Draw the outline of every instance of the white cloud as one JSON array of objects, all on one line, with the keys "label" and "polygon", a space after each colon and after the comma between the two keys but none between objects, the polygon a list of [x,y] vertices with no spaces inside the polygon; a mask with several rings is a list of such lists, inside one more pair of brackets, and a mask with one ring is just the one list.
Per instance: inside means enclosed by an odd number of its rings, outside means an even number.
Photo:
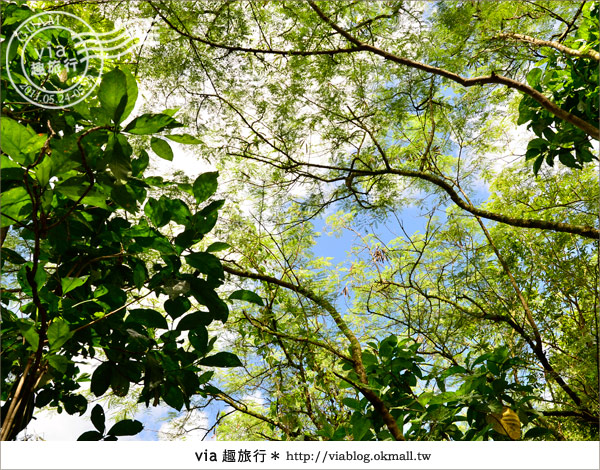
[{"label": "white cloud", "polygon": [[59,414],[52,410],[44,410],[35,415],[35,419],[31,421],[25,430],[20,433],[18,439],[23,439],[25,435],[32,436],[32,439],[39,439],[47,441],[76,441],[79,436],[84,432],[94,429],[88,417],[76,415],[69,415],[65,412]]},{"label": "white cloud", "polygon": [[173,440],[203,440],[208,430],[208,416],[205,412],[197,410],[192,410],[169,420],[162,425],[158,432],[158,439],[170,441]]}]

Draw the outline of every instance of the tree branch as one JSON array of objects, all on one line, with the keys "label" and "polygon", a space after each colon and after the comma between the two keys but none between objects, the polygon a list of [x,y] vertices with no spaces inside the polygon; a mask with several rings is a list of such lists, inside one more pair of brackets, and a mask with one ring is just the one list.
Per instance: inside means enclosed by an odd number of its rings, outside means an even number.
[{"label": "tree branch", "polygon": [[320,307],[326,310],[334,321],[340,330],[349,341],[353,361],[354,369],[358,376],[361,383],[361,388],[359,389],[369,401],[380,415],[393,437],[397,440],[406,440],[396,421],[381,398],[370,389],[368,380],[362,360],[362,349],[357,338],[344,321],[339,313],[329,301],[317,295],[310,290],[305,288],[271,276],[243,271],[223,265],[224,271],[242,277],[254,279],[280,286],[298,293],[310,300]]},{"label": "tree branch", "polygon": [[541,47],[550,47],[568,55],[579,57],[586,57],[595,60],[600,61],[600,53],[594,50],[582,51],[576,50],[554,41],[540,40],[526,35],[515,33],[500,33],[492,39],[499,38],[506,38],[515,40],[521,42],[529,43]]},{"label": "tree branch", "polygon": [[489,76],[482,76],[470,78],[464,78],[450,71],[399,56],[362,42],[340,27],[326,15],[313,1],[309,0],[309,4],[321,19],[331,26],[338,33],[361,50],[368,51],[373,53],[393,62],[447,78],[465,87],[488,84],[500,84],[519,91],[531,97],[547,110],[561,119],[574,125],[595,139],[600,141],[600,130],[595,126],[564,110],[547,98],[541,93],[525,84],[504,76],[493,73]]}]

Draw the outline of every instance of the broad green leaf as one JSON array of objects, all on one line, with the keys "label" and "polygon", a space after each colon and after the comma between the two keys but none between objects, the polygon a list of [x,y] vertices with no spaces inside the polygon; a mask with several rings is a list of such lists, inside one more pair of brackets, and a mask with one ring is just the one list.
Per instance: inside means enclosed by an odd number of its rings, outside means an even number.
[{"label": "broad green leaf", "polygon": [[191,280],[191,292],[195,299],[201,304],[207,307],[213,319],[219,320],[224,323],[227,321],[229,313],[227,305],[216,293],[210,284],[203,280],[195,278]]},{"label": "broad green leaf", "polygon": [[96,404],[92,410],[91,415],[91,420],[94,426],[100,433],[104,433],[105,427],[105,414],[101,405]]},{"label": "broad green leaf", "polygon": [[115,124],[120,124],[128,100],[127,93],[127,80],[123,72],[117,68],[103,75],[98,94],[99,101],[103,109],[111,118]]},{"label": "broad green leaf", "polygon": [[61,279],[61,283],[62,291],[63,295],[64,295],[73,290],[85,284],[90,276],[81,276],[83,277],[74,278],[70,277]]},{"label": "broad green leaf", "polygon": [[173,152],[169,144],[165,140],[155,137],[151,137],[151,147],[154,152],[160,157],[166,160],[171,161],[173,160]]},{"label": "broad green leaf", "polygon": [[180,316],[191,308],[191,302],[187,298],[182,296],[179,296],[173,299],[169,299],[164,302],[164,309],[174,320]]},{"label": "broad green leaf", "polygon": [[131,436],[140,433],[143,429],[143,425],[140,421],[134,420],[126,419],[116,423],[116,424],[111,427],[107,433],[108,435],[119,436]]},{"label": "broad green leaf", "polygon": [[145,114],[135,119],[126,126],[124,130],[132,134],[141,135],[146,135],[158,133],[166,129],[170,129],[184,126],[167,114]]},{"label": "broad green leaf", "polygon": [[114,201],[128,212],[135,215],[137,212],[137,200],[135,194],[129,185],[115,185],[111,192],[111,196]]},{"label": "broad green leaf", "polygon": [[187,264],[195,268],[200,272],[207,275],[207,281],[212,287],[216,287],[220,285],[224,282],[224,273],[223,268],[219,259],[211,254],[203,252],[189,254],[185,257]]},{"label": "broad green leaf", "polygon": [[192,214],[187,204],[180,199],[172,199],[166,198],[162,195],[161,199],[166,199],[166,205],[167,205],[171,220],[181,225],[185,225],[189,224],[192,217]]},{"label": "broad green leaf", "polygon": [[8,190],[0,194],[1,220],[1,226],[5,227],[24,220],[31,217],[31,213],[32,203],[29,195],[24,187],[19,186]]},{"label": "broad green leaf", "polygon": [[130,381],[126,376],[123,370],[116,366],[114,366],[110,381],[111,390],[112,389],[116,396],[123,397],[127,396],[130,386]]},{"label": "broad green leaf", "polygon": [[162,397],[166,404],[177,410],[181,410],[184,404],[184,398],[183,394],[179,388],[172,384],[167,384],[165,391],[162,395]]},{"label": "broad green leaf", "polygon": [[137,323],[145,326],[151,328],[157,328],[168,329],[168,325],[166,320],[162,314],[155,310],[149,309],[133,309],[129,310],[129,314],[126,318],[125,321],[129,323]]},{"label": "broad green leaf", "polygon": [[526,77],[527,81],[532,88],[536,88],[539,84],[540,78],[542,74],[542,70],[539,68],[535,68],[531,70],[530,71]]},{"label": "broad green leaf", "polygon": [[526,439],[533,439],[539,437],[550,435],[551,435],[551,431],[549,429],[541,427],[533,427],[526,432],[523,438]]},{"label": "broad green leaf", "polygon": [[68,365],[72,363],[67,357],[60,355],[53,355],[48,357],[49,364],[60,372],[65,373],[67,369]]},{"label": "broad green leaf", "polygon": [[193,215],[189,229],[193,238],[197,239],[201,239],[203,235],[211,231],[214,227],[218,218],[218,210],[224,205],[224,200],[217,200],[219,201],[214,201],[200,211]]},{"label": "broad green leaf", "polygon": [[[79,201],[80,198],[89,186],[89,182],[82,178],[78,177],[73,177],[60,184],[55,185],[55,191],[56,191],[74,201]],[[106,209],[109,209],[106,203],[109,198],[108,195],[103,193],[98,185],[95,185],[86,195],[81,201],[81,203]]]},{"label": "broad green leaf", "polygon": [[[32,295],[33,290],[33,286],[31,286],[28,277],[28,271],[33,268],[33,262],[28,262],[23,264],[17,274],[17,279],[21,287],[26,294]],[[38,264],[36,272],[34,276],[34,281],[37,286],[38,291],[42,288],[45,283],[47,278],[47,274],[42,264]]]},{"label": "broad green leaf", "polygon": [[112,373],[113,373],[111,364],[108,362],[104,362],[94,370],[91,380],[91,384],[90,389],[95,396],[100,397],[105,394],[109,387],[111,382]]},{"label": "broad green leaf", "polygon": [[239,367],[243,365],[239,359],[235,354],[227,352],[219,352],[214,355],[206,357],[200,360],[200,364],[207,366],[216,367]]},{"label": "broad green leaf", "polygon": [[65,411],[70,415],[73,415],[77,413],[81,416],[87,411],[88,403],[87,399],[83,396],[78,394],[76,395],[63,395],[62,399]]},{"label": "broad green leaf", "polygon": [[[194,348],[198,354],[202,356],[207,353],[209,340],[208,335],[207,327],[201,326],[195,325],[195,326],[188,336],[190,343]],[[180,323],[183,323],[184,318]]]},{"label": "broad green leaf", "polygon": [[136,78],[132,74],[128,68],[124,68],[123,71],[126,80],[127,102],[124,108],[123,113],[121,117],[121,121],[125,120],[130,115],[134,108],[137,100],[138,94],[138,87]]},{"label": "broad green leaf", "polygon": [[143,173],[149,165],[149,156],[147,151],[141,148],[139,157],[132,160],[132,176],[137,178],[142,177]]},{"label": "broad green leaf", "polygon": [[3,260],[6,259],[13,264],[22,264],[28,261],[15,251],[11,249],[3,246],[0,250],[0,255]]},{"label": "broad green leaf", "polygon": [[100,433],[96,431],[87,431],[80,435],[77,439],[77,441],[98,441],[102,440],[103,435]]},{"label": "broad green leaf", "polygon": [[167,224],[171,219],[171,215],[169,209],[169,200],[163,196],[157,201],[156,199],[150,198],[149,199],[144,207],[144,211],[145,215],[149,218],[153,225],[158,228],[163,226]]},{"label": "broad green leaf", "polygon": [[191,313],[183,317],[178,323],[176,329],[181,331],[186,330],[194,330],[202,327],[211,323],[211,318],[209,312],[196,311],[198,312]]},{"label": "broad green leaf", "polygon": [[544,161],[545,155],[546,154],[541,154],[534,162],[533,167],[533,171],[535,175],[537,175]]},{"label": "broad green leaf", "polygon": [[365,417],[361,413],[355,412],[351,419],[353,440],[360,441],[367,434],[371,427],[371,421]]},{"label": "broad green leaf", "polygon": [[132,174],[132,168],[131,159],[132,149],[126,138],[121,134],[110,134],[106,150],[108,166],[115,177],[118,180],[123,184],[125,184]]},{"label": "broad green leaf", "polygon": [[29,156],[25,150],[30,143],[30,141],[36,137],[36,133],[30,128],[22,125],[16,121],[7,117],[3,116],[0,119],[0,147],[2,151],[12,157],[15,161],[24,165],[34,162],[30,155]]},{"label": "broad green leaf", "polygon": [[202,141],[188,134],[171,134],[169,135],[165,135],[164,137],[168,138],[168,139],[178,143],[185,144],[198,144],[202,143]]},{"label": "broad green leaf", "polygon": [[223,242],[215,242],[208,246],[209,247],[205,250],[210,253],[215,252],[223,251],[228,249],[232,247],[228,244]]},{"label": "broad green leaf", "polygon": [[67,341],[73,336],[73,334],[70,329],[69,324],[65,320],[58,318],[52,322],[48,328],[47,333],[48,340],[50,347],[50,349],[56,351]]},{"label": "broad green leaf", "polygon": [[229,297],[230,300],[241,300],[253,303],[260,306],[265,306],[260,296],[253,292],[249,290],[240,289],[232,293]]},{"label": "broad green leaf", "polygon": [[23,320],[22,320],[17,323],[18,328],[22,335],[25,339],[30,345],[33,351],[37,351],[39,344],[39,336],[37,332],[34,327],[33,323]]},{"label": "broad green leaf", "polygon": [[218,180],[218,172],[208,172],[200,175],[196,179],[193,184],[193,191],[197,202],[199,203],[203,202],[213,195],[216,191],[218,186],[217,178]]},{"label": "broad green leaf", "polygon": [[49,157],[45,157],[42,162],[35,167],[35,176],[40,186],[43,187],[47,185],[50,179],[53,174],[53,159]]},{"label": "broad green leaf", "polygon": [[342,403],[352,409],[356,411],[362,411],[365,407],[361,405],[360,400],[348,397],[343,399],[342,398]]}]

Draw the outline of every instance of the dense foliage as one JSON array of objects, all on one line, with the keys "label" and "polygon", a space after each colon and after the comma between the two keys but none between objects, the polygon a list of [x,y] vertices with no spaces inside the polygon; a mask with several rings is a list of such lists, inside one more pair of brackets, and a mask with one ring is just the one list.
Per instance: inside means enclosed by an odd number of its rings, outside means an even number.
[{"label": "dense foliage", "polygon": [[[457,2],[241,2],[152,0],[138,3],[66,2],[53,6],[107,23],[130,18],[151,18],[158,34],[121,65],[104,74],[97,98],[60,112],[23,108],[13,96],[3,96],[9,140],[3,139],[2,221],[9,229],[3,248],[4,265],[2,358],[5,408],[9,408],[21,377],[35,385],[18,415],[25,418],[7,437],[12,439],[28,420],[34,404],[84,413],[88,399],[76,393],[82,378],[76,362],[101,357],[101,363],[90,377],[93,394],[131,395],[131,401],[160,402],[189,414],[222,404],[209,429],[220,439],[437,440],[598,439],[599,399],[598,239],[598,2]],[[178,182],[143,175],[151,160],[145,148],[170,161],[174,151],[165,139],[185,144],[219,169],[220,187],[228,202],[205,202],[217,191],[217,172]],[[150,90],[152,102],[181,107],[175,121],[173,110],[143,115],[125,124],[138,92],[130,68]],[[216,319],[225,322],[227,352],[212,354],[206,326]],[[101,408],[93,408],[91,438],[113,439],[121,430],[107,429]],[[343,260],[330,237],[338,237],[350,247]],[[206,372],[203,366],[241,366],[223,373]],[[220,296],[247,302],[230,310]],[[210,232],[227,243],[208,244],[203,238]],[[29,361],[41,372],[27,380]],[[184,125],[189,134],[173,134],[171,129]],[[194,302],[207,308],[188,314]]]},{"label": "dense foliage", "polygon": [[[36,408],[51,406],[71,414],[84,414],[92,397],[80,392],[87,381],[94,396],[103,397],[108,391],[122,397],[135,388],[138,401],[156,405],[161,401],[178,410],[190,404],[190,398],[201,392],[213,373],[202,366],[230,367],[240,364],[234,354],[225,352],[209,355],[216,338],[210,339],[206,326],[216,320],[225,323],[229,314],[227,305],[215,291],[225,276],[219,260],[212,253],[218,246],[199,249],[198,244],[213,228],[224,200],[207,201],[217,189],[217,173],[203,173],[189,186],[155,177],[144,177],[150,158],[144,148],[148,140],[157,155],[171,160],[172,152],[167,140],[192,144],[196,140],[187,134],[172,134],[172,129],[183,126],[172,116],[175,110],[141,115],[122,125],[136,105],[138,90],[135,78],[127,70],[115,69],[104,74],[96,97],[67,110],[45,110],[22,104],[14,92],[5,92],[1,122],[2,176],[2,390],[2,439],[13,439],[29,423]],[[139,421],[125,420],[114,425],[103,439],[113,440],[120,435],[136,434],[143,427]],[[31,9],[9,5],[5,12],[3,33],[9,36],[15,19],[34,14]],[[101,405],[96,405],[91,419],[98,430],[83,434],[81,439],[96,440],[103,438],[104,416]],[[189,193],[188,204],[179,198],[157,197],[157,188],[173,188]],[[177,235],[162,233],[159,229],[172,222],[178,226]],[[152,295],[162,302],[159,310],[145,300]],[[81,364],[96,364],[91,375],[82,371]],[[45,40],[60,41],[53,30]],[[70,82],[55,84],[67,88]]]}]

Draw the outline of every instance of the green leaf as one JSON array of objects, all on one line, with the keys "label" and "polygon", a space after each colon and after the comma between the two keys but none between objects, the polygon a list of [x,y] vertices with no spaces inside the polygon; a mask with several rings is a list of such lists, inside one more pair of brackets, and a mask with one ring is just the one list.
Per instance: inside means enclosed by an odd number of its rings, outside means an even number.
[{"label": "green leaf", "polygon": [[168,325],[166,320],[162,314],[155,310],[149,309],[131,309],[129,313],[125,320],[128,323],[137,323],[151,328],[155,328],[168,329]]},{"label": "green leaf", "polygon": [[173,152],[169,144],[165,140],[155,137],[151,137],[151,147],[154,152],[160,157],[166,160],[171,161],[173,160]]},{"label": "green leaf", "polygon": [[136,78],[132,74],[128,68],[124,68],[123,71],[126,80],[127,102],[124,108],[123,113],[121,117],[121,121],[125,120],[129,116],[133,110],[135,106],[137,100],[138,94],[138,87]]},{"label": "green leaf", "polygon": [[96,431],[87,431],[80,435],[77,439],[77,441],[99,441],[103,438],[102,434]]},{"label": "green leaf", "polygon": [[84,285],[87,281],[90,275],[75,278],[69,277],[61,279],[61,286],[63,295],[64,295],[80,286]]},{"label": "green leaf", "polygon": [[0,147],[2,151],[12,157],[14,161],[26,165],[33,162],[32,158],[25,150],[30,143],[31,139],[35,139],[36,133],[30,128],[24,126],[12,119],[4,116],[0,118],[0,134],[2,138],[0,140]]},{"label": "green leaf", "polygon": [[191,302],[187,298],[182,296],[179,296],[174,299],[169,299],[164,302],[164,309],[174,320],[180,316],[191,308]]},{"label": "green leaf", "polygon": [[144,149],[140,149],[140,154],[138,158],[132,160],[132,176],[137,178],[142,176],[144,171],[145,171],[149,164],[149,155]]},{"label": "green leaf", "polygon": [[544,436],[551,434],[551,430],[541,427],[533,427],[526,432],[523,438],[524,439],[531,439]]},{"label": "green leaf", "polygon": [[32,203],[29,195],[24,187],[19,186],[8,190],[0,194],[0,205],[2,214],[1,219],[1,226],[6,227],[18,222],[20,222],[31,217],[31,211]]},{"label": "green leaf", "polygon": [[126,419],[116,423],[116,424],[111,427],[107,434],[114,436],[130,436],[135,435],[139,433],[143,430],[143,425],[140,421],[134,420]]},{"label": "green leaf", "polygon": [[147,271],[145,266],[143,262],[139,262],[134,265],[133,271],[133,278],[134,284],[137,289],[141,289],[144,285],[148,277]]},{"label": "green leaf", "polygon": [[18,328],[21,333],[25,339],[30,345],[32,350],[37,351],[39,344],[39,336],[37,332],[34,327],[33,323],[23,320],[17,323]]},{"label": "green leaf", "polygon": [[158,228],[163,226],[167,224],[171,219],[171,215],[169,209],[169,202],[163,195],[159,201],[153,198],[149,198],[144,208],[144,213],[150,220],[153,225]]},{"label": "green leaf", "polygon": [[220,261],[218,258],[211,254],[202,252],[198,252],[185,256],[187,264],[195,268],[200,272],[207,275],[207,281],[210,286],[215,287],[221,285],[224,281],[224,271]]},{"label": "green leaf", "polygon": [[359,441],[367,434],[371,427],[371,421],[359,413],[354,413],[351,419],[352,430],[352,434],[354,441]]},{"label": "green leaf", "polygon": [[135,119],[126,126],[124,130],[132,134],[141,135],[147,135],[157,133],[166,129],[170,129],[184,126],[167,114],[145,114]]},{"label": "green leaf", "polygon": [[542,74],[542,70],[539,68],[534,68],[528,73],[526,77],[527,81],[532,88],[536,88],[539,84],[540,78]]},{"label": "green leaf", "polygon": [[564,165],[571,168],[578,168],[579,166],[576,161],[574,156],[570,152],[566,151],[566,152],[561,151],[558,156],[559,156],[559,161]]},{"label": "green leaf", "polygon": [[365,407],[361,405],[360,400],[359,400],[352,398],[347,397],[347,398],[342,399],[342,403],[347,406],[353,410],[358,411],[362,411]]},{"label": "green leaf", "polygon": [[27,262],[20,254],[10,248],[2,247],[0,250],[0,256],[4,261],[4,259],[8,260],[11,264],[23,264]]},{"label": "green leaf", "polygon": [[200,140],[188,134],[172,134],[170,135],[165,135],[166,138],[175,142],[183,144],[199,144],[203,142]]},{"label": "green leaf", "polygon": [[99,366],[95,369],[92,375],[90,389],[95,396],[100,397],[105,394],[109,387],[111,382],[112,372],[112,365],[108,362],[104,362]]},{"label": "green leaf", "polygon": [[127,93],[127,80],[124,73],[117,68],[103,75],[98,94],[99,101],[103,109],[111,118],[115,124],[120,124],[128,100]]},{"label": "green leaf", "polygon": [[[209,339],[208,338],[208,332],[206,327],[196,325],[190,333],[188,337],[191,344],[199,355],[203,356],[207,352]],[[184,318],[182,321],[186,319]]]},{"label": "green leaf", "polygon": [[73,415],[77,413],[81,416],[86,412],[88,404],[87,400],[84,396],[80,395],[68,395],[63,397],[62,399],[65,411],[70,415]]},{"label": "green leaf", "polygon": [[183,408],[184,400],[183,393],[175,386],[171,384],[167,384],[165,392],[161,395],[166,404],[179,411]]},{"label": "green leaf", "polygon": [[74,333],[70,329],[69,325],[64,319],[58,318],[53,321],[48,328],[47,332],[47,336],[49,344],[51,350],[57,350],[67,341],[72,337]]},{"label": "green leaf", "polygon": [[233,367],[239,367],[243,365],[239,359],[235,354],[227,352],[219,352],[217,354],[203,358],[200,362],[201,365],[209,366],[214,367],[222,367],[226,368]]},{"label": "green leaf", "polygon": [[249,290],[240,289],[232,293],[229,297],[230,300],[241,300],[253,303],[260,306],[265,306],[260,296],[253,292]]},{"label": "green leaf", "polygon": [[210,324],[212,318],[208,312],[196,311],[198,312],[191,313],[183,317],[179,322],[176,329],[181,331],[186,330],[194,330],[203,326]]},{"label": "green leaf", "polygon": [[[89,186],[89,183],[83,178],[77,177],[73,177],[60,184],[55,186],[55,190],[74,201],[79,201],[80,198]],[[81,203],[103,208],[104,209],[108,209],[107,203],[108,195],[102,192],[98,185],[95,185],[93,189],[86,194]]]},{"label": "green leaf", "polygon": [[127,140],[122,134],[110,134],[106,150],[108,165],[115,178],[123,184],[125,184],[132,174],[132,168],[131,159],[132,149]]},{"label": "green leaf", "polygon": [[535,175],[537,175],[543,163],[545,155],[543,154],[536,159],[533,165],[534,176]]},{"label": "green leaf", "polygon": [[35,176],[40,186],[43,187],[47,185],[50,179],[53,174],[53,169],[54,171],[53,165],[54,159],[47,157],[42,160],[42,162],[35,167]]},{"label": "green leaf", "polygon": [[177,223],[182,225],[186,225],[190,223],[192,216],[192,214],[187,204],[180,199],[169,199],[168,204],[169,210],[171,214],[171,219]]},{"label": "green leaf", "polygon": [[101,405],[97,404],[92,410],[91,415],[91,420],[94,426],[100,433],[104,433],[105,427],[105,415],[103,409]]},{"label": "green leaf", "polygon": [[59,355],[53,355],[48,357],[48,361],[50,365],[61,373],[65,373],[67,369],[68,365],[72,363],[67,357]]},{"label": "green leaf", "polygon": [[123,397],[127,396],[129,390],[130,384],[129,379],[126,377],[125,372],[114,366],[113,371],[111,376],[110,385],[113,391],[116,396]]},{"label": "green leaf", "polygon": [[200,211],[193,215],[190,225],[190,231],[195,239],[202,239],[201,235],[208,233],[214,228],[218,218],[218,210],[224,205],[224,200],[217,200],[219,201],[214,201]]},{"label": "green leaf", "polygon": [[[30,285],[29,280],[27,275],[28,271],[33,268],[33,263],[29,262],[23,264],[17,274],[17,279],[24,292],[29,295],[32,295],[33,291],[33,287]],[[47,275],[43,266],[38,264],[37,270],[34,276],[34,280],[37,285],[37,290],[39,291],[46,281]]]},{"label": "green leaf", "polygon": [[229,314],[227,304],[221,300],[212,287],[205,280],[195,278],[190,281],[192,296],[201,304],[207,306],[212,318],[219,320],[224,323],[226,322]]},{"label": "green leaf", "polygon": [[111,196],[114,201],[120,206],[130,213],[135,215],[138,209],[136,196],[132,189],[129,185],[115,185],[111,192]]},{"label": "green leaf", "polygon": [[223,251],[228,249],[232,247],[228,244],[223,242],[215,242],[210,245],[206,250],[206,251],[210,253],[215,252]]},{"label": "green leaf", "polygon": [[216,191],[218,186],[217,178],[218,180],[218,172],[208,172],[200,175],[196,179],[193,184],[193,192],[197,202],[199,203],[203,202],[213,195]]}]

